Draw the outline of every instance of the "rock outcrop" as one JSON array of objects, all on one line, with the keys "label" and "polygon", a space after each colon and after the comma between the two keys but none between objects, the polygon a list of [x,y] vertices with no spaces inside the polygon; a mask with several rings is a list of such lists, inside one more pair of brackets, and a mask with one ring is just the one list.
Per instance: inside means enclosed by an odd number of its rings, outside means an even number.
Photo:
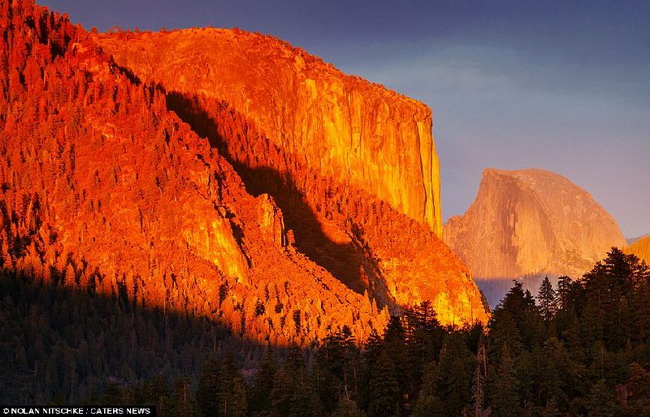
[{"label": "rock outcrop", "polygon": [[439,167],[431,131],[431,111],[423,104],[356,77],[346,75],[320,60],[275,38],[235,30],[215,29],[192,29],[160,33],[120,33],[95,36],[97,43],[138,79],[160,85],[167,93],[168,106],[217,148],[233,165],[252,194],[271,194],[283,213],[285,223],[298,249],[358,293],[367,292],[382,305],[396,306],[431,300],[443,322],[456,322],[483,316],[480,296],[465,267],[440,240],[441,222],[439,195]]},{"label": "rock outcrop", "polygon": [[[321,339],[331,331],[347,324],[361,341],[375,328],[380,330],[388,320],[388,310],[377,306],[378,297],[352,285],[303,254],[298,240],[310,238],[286,226],[318,223],[321,230],[305,228],[330,244],[323,249],[333,265],[341,266],[348,256],[358,270],[370,271],[377,294],[385,287],[387,307],[430,299],[439,309],[444,322],[486,318],[476,290],[461,262],[436,238],[429,223],[414,220],[378,199],[369,199],[357,209],[359,221],[341,229],[341,214],[324,217],[332,209],[308,216],[312,208],[296,193],[270,193],[269,185],[286,187],[288,183],[269,181],[278,173],[265,169],[240,170],[255,181],[244,182],[232,164],[238,161],[192,130],[203,126],[184,123],[169,107],[174,105],[180,116],[198,116],[156,85],[143,83],[128,70],[117,65],[81,27],[71,25],[67,18],[27,1],[0,2],[0,151],[0,268],[21,272],[53,285],[68,285],[117,296],[128,302],[203,315],[225,322],[235,333],[278,344],[306,344]],[[333,187],[332,180],[316,177],[312,191],[371,196],[351,187]],[[412,235],[433,252],[398,251]],[[361,246],[361,242],[379,242],[385,232],[394,237],[394,246]],[[398,272],[421,270],[410,278],[418,283],[398,279]],[[221,107],[223,114],[231,114],[231,129],[244,117]],[[346,200],[323,199],[329,208],[339,204],[350,207]],[[431,280],[423,280],[425,272],[438,271]],[[397,233],[401,227],[409,227],[404,235]]]},{"label": "rock outcrop", "polygon": [[[230,111],[243,115],[254,132],[236,132],[248,136],[263,136],[255,143],[248,137],[248,154],[242,155],[229,147],[232,156],[254,168],[270,166],[281,173],[299,177],[309,170],[311,174],[362,190],[388,203],[396,210],[419,222],[427,224],[440,237],[442,232],[439,165],[432,133],[432,117],[430,109],[424,104],[353,76],[346,75],[319,59],[272,37],[235,30],[205,28],[173,31],[166,33],[128,33],[100,35],[96,38],[104,49],[115,56],[117,62],[142,79],[159,83],[167,90],[191,95],[198,94],[221,101]],[[268,160],[268,147],[275,147],[292,159],[291,164]]]},{"label": "rock outcrop", "polygon": [[485,169],[476,199],[464,215],[450,218],[445,227],[445,240],[464,261],[476,277],[492,279],[501,278],[517,278],[529,275],[567,275],[577,277],[590,270],[595,262],[603,258],[612,246],[624,247],[625,241],[614,219],[585,191],[561,175],[538,169],[513,171]]},{"label": "rock outcrop", "polygon": [[630,245],[624,248],[624,252],[628,254],[633,254],[642,260],[646,261],[647,264],[650,265],[650,235],[648,235],[639,239]]},{"label": "rock outcrop", "polygon": [[361,341],[374,328],[381,331],[389,315],[366,296],[354,292],[288,245],[281,212],[269,195],[251,196],[230,164],[168,109],[165,95],[152,86],[140,85],[97,46],[84,30],[69,23],[68,19],[29,2],[1,2],[0,17],[0,92],[0,147],[3,157],[0,163],[0,267],[36,277],[51,285],[63,284],[122,297],[137,305],[157,306],[221,320],[237,333],[262,341],[305,344],[324,338],[329,332],[347,324]]}]

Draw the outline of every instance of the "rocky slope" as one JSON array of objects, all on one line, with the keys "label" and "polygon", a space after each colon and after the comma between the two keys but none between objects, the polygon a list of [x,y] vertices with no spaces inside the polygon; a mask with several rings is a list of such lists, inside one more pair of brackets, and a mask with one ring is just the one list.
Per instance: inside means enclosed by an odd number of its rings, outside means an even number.
[{"label": "rocky slope", "polygon": [[[382,329],[389,313],[360,289],[353,291],[331,272],[309,259],[297,246],[297,235],[286,228],[287,218],[273,197],[264,192],[254,192],[255,183],[245,184],[225,156],[168,109],[175,99],[155,85],[142,83],[128,71],[118,66],[81,27],[71,25],[67,18],[27,1],[0,2],[0,151],[0,267],[32,275],[53,285],[69,285],[116,296],[138,305],[151,305],[219,319],[244,336],[279,344],[294,342],[305,344],[322,338],[331,330],[347,324],[361,341],[373,328]],[[428,281],[409,290],[387,280],[375,281],[401,296],[385,298],[406,304],[427,298],[435,301],[444,320],[457,321],[484,318],[475,286],[466,278],[464,266],[432,234],[423,233],[422,243],[440,246],[443,256],[400,258],[393,268],[416,268],[421,260],[449,281]],[[384,231],[411,223],[413,235],[430,228],[403,215],[403,222],[372,228],[372,222],[383,222],[392,209],[374,200],[379,216],[370,215],[366,226],[354,225],[355,233],[375,240]],[[334,241],[330,254],[348,256],[369,271],[376,267],[375,257],[384,253]],[[286,204],[295,204],[301,214],[309,207],[293,195]],[[314,222],[318,217],[308,215],[303,222]],[[427,284],[435,288],[427,293]]]},{"label": "rocky slope", "polygon": [[650,266],[650,236],[645,236],[636,241],[632,244],[624,249],[624,253],[633,254],[641,259],[646,261]]},{"label": "rocky slope", "polygon": [[561,175],[538,169],[513,171],[485,169],[476,199],[464,215],[450,218],[445,227],[445,240],[467,264],[474,275],[480,278],[515,278],[527,275],[562,275],[579,276],[588,271],[596,261],[601,260],[612,246],[624,247],[625,241],[614,219],[586,192]]},{"label": "rocky slope", "polygon": [[[319,59],[272,37],[235,30],[205,28],[173,31],[168,33],[126,33],[98,36],[97,40],[106,51],[114,55],[118,63],[132,71],[143,80],[161,83],[166,90],[217,99],[232,112],[238,113],[255,132],[238,132],[262,136],[257,144],[251,137],[246,145],[251,148],[245,156],[229,146],[230,153],[238,160],[254,168],[267,166],[295,177],[305,176],[303,171],[368,192],[411,218],[428,225],[438,236],[442,234],[439,167],[432,131],[431,109],[421,103],[356,77],[346,75]],[[262,152],[274,147],[279,148],[286,156],[293,159],[290,164],[265,158]]]},{"label": "rocky slope", "polygon": [[7,269],[21,271],[53,284],[63,283],[121,297],[131,302],[204,315],[224,321],[237,333],[278,344],[305,343],[324,337],[330,330],[348,325],[361,340],[374,328],[381,329],[389,315],[366,296],[351,291],[326,271],[296,252],[286,237],[281,213],[269,195],[251,196],[230,164],[166,107],[166,97],[152,86],[138,85],[105,54],[83,30],[70,24],[67,19],[28,2],[1,2],[0,29],[2,36],[0,83],[0,147],[3,157],[0,163],[0,266]]},{"label": "rocky slope", "polygon": [[143,81],[156,83],[167,91],[167,105],[224,154],[241,176],[248,190],[255,195],[265,193],[271,194],[284,214],[285,223],[297,248],[359,294],[366,291],[382,305],[406,305],[426,299],[432,300],[443,322],[457,322],[461,319],[483,317],[480,296],[465,267],[438,238],[441,228],[438,161],[431,132],[431,112],[425,105],[355,77],[345,75],[330,65],[275,38],[235,30],[213,29],[192,29],[161,33],[120,33],[95,36],[103,49],[114,56],[118,64]]}]

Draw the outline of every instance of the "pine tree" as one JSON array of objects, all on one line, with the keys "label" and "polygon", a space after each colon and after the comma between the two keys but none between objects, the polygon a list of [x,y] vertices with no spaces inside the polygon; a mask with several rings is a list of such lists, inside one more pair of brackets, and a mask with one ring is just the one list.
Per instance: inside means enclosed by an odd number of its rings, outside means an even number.
[{"label": "pine tree", "polygon": [[274,351],[271,345],[268,345],[261,362],[259,371],[255,377],[251,393],[251,398],[249,403],[251,411],[271,411],[271,406],[270,395],[272,391],[274,382],[275,375],[277,371],[277,365]]},{"label": "pine tree", "polygon": [[372,370],[381,353],[383,340],[376,331],[374,328],[363,346],[361,357],[362,357],[362,364],[360,372],[360,379],[359,406],[363,409],[367,409],[369,398],[368,386],[371,376]]},{"label": "pine tree", "polygon": [[613,308],[609,310],[606,316],[607,323],[604,334],[607,345],[610,350],[615,351],[623,349],[631,336],[631,313],[627,296],[622,294],[614,304]]},{"label": "pine tree", "polygon": [[318,417],[322,415],[322,407],[317,392],[312,383],[311,379],[306,380],[294,379],[288,417]]},{"label": "pine tree", "polygon": [[358,408],[356,402],[350,399],[345,396],[343,396],[339,402],[336,409],[332,415],[332,417],[366,417],[366,415],[363,411]]},{"label": "pine tree", "polygon": [[247,394],[245,381],[239,374],[233,378],[229,399],[229,406],[226,413],[223,415],[226,417],[245,417],[247,413]]},{"label": "pine tree", "polygon": [[406,329],[404,328],[401,316],[392,316],[384,334],[384,349],[389,357],[390,357],[395,368],[396,376],[400,389],[400,393],[409,393],[413,391],[413,384],[415,379],[412,373],[412,368],[406,344]]},{"label": "pine tree", "polygon": [[638,288],[631,297],[632,325],[632,329],[631,331],[633,340],[637,343],[642,343],[647,342],[650,338],[650,303],[647,301],[650,300],[650,285],[648,282],[639,284]]},{"label": "pine tree", "polygon": [[650,372],[647,371],[636,362],[634,362],[629,367],[629,377],[625,385],[627,389],[628,397],[627,399],[633,415],[647,415],[650,411]]},{"label": "pine tree", "polygon": [[567,276],[562,276],[558,278],[558,288],[557,292],[558,308],[564,310],[569,308],[571,298],[572,294],[572,290],[573,282],[571,278]]},{"label": "pine tree", "polygon": [[[311,377],[317,394],[320,400],[321,405],[323,406],[326,412],[331,413],[336,408],[338,400],[341,394],[341,381],[332,374],[326,367],[322,366],[320,361],[316,360],[312,366],[312,373]],[[362,386],[367,389],[367,384]],[[366,392],[365,388],[362,392]]]},{"label": "pine tree", "polygon": [[410,368],[409,373],[413,381],[417,381],[421,379],[424,364],[437,359],[437,354],[441,348],[444,337],[445,331],[436,318],[436,314],[431,305],[431,301],[425,301],[406,311],[406,345],[408,353],[408,361]]},{"label": "pine tree", "polygon": [[497,381],[492,393],[491,403],[495,417],[516,417],[521,415],[517,393],[517,381],[515,377],[514,361],[512,359],[507,344],[504,344],[502,349],[501,360],[497,371],[498,377]]},{"label": "pine tree", "polygon": [[219,387],[218,398],[219,398],[218,416],[231,417],[239,417],[245,415],[247,408],[247,395],[245,382],[241,374],[235,365],[233,356],[230,353],[226,358],[221,368],[219,375]]},{"label": "pine tree", "polygon": [[523,284],[516,280],[513,286],[500,304],[495,310],[489,325],[491,337],[496,343],[491,344],[490,356],[498,356],[499,352],[493,349],[500,349],[503,343],[507,343],[513,355],[517,355],[524,348],[531,348],[540,344],[544,339],[544,328],[543,319],[530,292],[523,289]]},{"label": "pine tree", "polygon": [[347,325],[339,331],[331,333],[326,337],[322,346],[318,353],[318,360],[321,365],[328,370],[342,382],[350,380],[351,368],[351,352],[355,350],[355,343],[351,331]]},{"label": "pine tree", "polygon": [[434,396],[438,397],[445,405],[446,414],[451,415],[460,415],[463,409],[472,402],[472,382],[476,363],[476,359],[467,347],[463,334],[459,332],[454,332],[447,335],[440,355],[440,359],[435,377],[435,389]]},{"label": "pine tree", "polygon": [[292,381],[283,368],[279,368],[275,375],[273,386],[271,393],[271,415],[274,417],[285,417],[289,415],[291,404],[291,400],[293,392]]},{"label": "pine tree", "polygon": [[489,323],[489,335],[491,343],[489,345],[489,356],[492,358],[499,358],[502,352],[502,345],[508,344],[510,351],[516,355],[524,349],[520,332],[515,319],[510,312],[501,308],[496,308]]},{"label": "pine tree", "polygon": [[443,402],[439,398],[434,395],[430,394],[421,394],[418,398],[413,411],[412,417],[445,417],[449,415]]},{"label": "pine tree", "polygon": [[542,404],[553,400],[556,405],[561,404],[566,405],[570,394],[580,387],[581,383],[579,382],[578,369],[572,359],[568,354],[564,346],[558,339],[551,337],[545,343],[543,349],[539,352],[536,360],[538,364],[539,380],[539,395]]},{"label": "pine tree", "polygon": [[169,397],[166,383],[162,375],[156,375],[145,382],[143,389],[143,396],[145,400],[144,403],[149,404],[155,404],[157,408],[157,413],[162,416],[163,416],[167,413],[169,405]]},{"label": "pine tree", "polygon": [[208,417],[215,415],[219,409],[219,380],[220,366],[219,362],[213,359],[210,359],[203,364],[199,380],[199,384],[196,395],[198,407],[203,416]]},{"label": "pine tree", "polygon": [[487,371],[487,356],[485,347],[482,342],[480,344],[476,359],[476,367],[472,383],[473,413],[476,417],[480,417],[483,415],[484,399],[484,393],[485,375]]},{"label": "pine tree", "polygon": [[537,298],[539,308],[542,315],[545,321],[548,322],[553,318],[557,310],[557,297],[556,293],[547,275],[542,282],[540,286],[539,292]]},{"label": "pine tree", "polygon": [[590,417],[610,417],[616,415],[616,405],[613,394],[613,391],[608,388],[605,382],[602,378],[593,387],[587,402],[587,408]]},{"label": "pine tree", "polygon": [[396,376],[395,367],[391,358],[386,350],[383,350],[372,369],[371,375],[368,388],[369,392],[368,407],[368,413],[369,417],[391,417],[399,414],[400,388]]},{"label": "pine tree", "polygon": [[[321,401],[327,412],[333,412],[336,406],[338,397],[343,393],[358,398],[366,395],[368,376],[367,369],[362,369],[361,353],[356,344],[350,328],[346,325],[341,330],[329,334],[324,341],[316,356],[316,385]],[[376,331],[372,337],[378,337]]]},{"label": "pine tree", "polygon": [[172,402],[174,414],[179,417],[194,417],[194,406],[190,388],[189,380],[186,378],[178,378],[174,385],[173,402]]}]

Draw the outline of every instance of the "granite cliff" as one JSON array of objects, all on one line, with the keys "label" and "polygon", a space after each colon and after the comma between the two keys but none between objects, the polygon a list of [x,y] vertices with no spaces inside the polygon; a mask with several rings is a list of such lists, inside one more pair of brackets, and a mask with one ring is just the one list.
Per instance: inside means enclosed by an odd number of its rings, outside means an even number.
[{"label": "granite cliff", "polygon": [[[252,122],[224,102],[216,110],[224,123],[214,127],[209,114],[199,113],[200,97],[172,94],[160,85],[145,82],[103,50],[83,28],[72,25],[66,17],[26,1],[0,2],[0,148],[0,267],[32,276],[52,285],[68,285],[115,296],[138,305],[158,306],[217,319],[241,335],[278,344],[308,344],[347,324],[361,341],[374,329],[382,329],[388,319],[388,309],[428,299],[435,304],[444,323],[486,319],[479,294],[462,263],[436,238],[423,201],[419,211],[400,212],[408,205],[383,201],[357,183],[338,181],[313,170],[309,188],[306,177],[292,178],[274,166],[246,164],[233,155],[286,158],[289,164],[298,164],[300,153],[289,154],[268,140],[266,147]],[[224,144],[240,136],[256,138],[238,154],[233,149],[247,144],[244,140]],[[328,197],[348,193],[349,200]],[[411,249],[412,244],[420,244],[428,251]],[[413,271],[413,275],[400,281],[400,274]],[[309,142],[305,146],[320,148],[321,142]],[[306,199],[307,191],[320,196]],[[312,206],[318,200],[326,209]],[[353,222],[347,212],[356,214]]]},{"label": "granite cliff", "polygon": [[[432,133],[432,117],[430,109],[424,104],[353,76],[348,76],[320,59],[273,37],[236,30],[206,28],[157,33],[125,33],[98,35],[96,39],[106,51],[114,55],[116,61],[142,79],[159,83],[167,90],[192,96],[197,94],[206,99],[215,99],[230,112],[242,115],[250,131],[236,132],[246,137],[246,143],[232,143],[234,131],[226,137],[228,151],[235,159],[254,168],[268,166],[295,177],[317,176],[367,192],[414,220],[428,225],[440,237],[442,232],[439,165]],[[290,162],[273,160],[268,148],[277,148]],[[208,113],[217,112],[218,103],[200,106]],[[236,147],[249,146],[247,152],[237,152]]]},{"label": "granite cliff", "polygon": [[70,24],[67,18],[27,2],[3,2],[0,17],[2,37],[0,83],[0,147],[3,156],[0,166],[0,267],[21,272],[53,285],[67,285],[122,297],[125,301],[211,317],[227,324],[236,333],[277,344],[306,343],[323,338],[329,331],[348,325],[361,340],[374,328],[381,330],[389,315],[366,296],[349,290],[329,273],[296,251],[287,238],[281,211],[269,195],[251,196],[230,164],[167,108],[166,96],[152,86],[138,84],[95,44],[84,30]]},{"label": "granite cliff", "polygon": [[102,48],[114,56],[117,63],[143,82],[154,82],[166,91],[168,106],[224,155],[242,177],[248,191],[255,195],[266,193],[272,196],[283,212],[285,224],[297,249],[358,293],[366,291],[383,306],[406,305],[430,299],[444,323],[483,316],[480,296],[465,267],[440,240],[441,228],[438,161],[431,132],[432,118],[430,110],[421,103],[356,77],[346,75],[319,59],[272,37],[235,30],[215,29],[191,29],[161,33],[119,33],[94,36]]},{"label": "granite cliff", "polygon": [[464,261],[476,277],[492,279],[501,278],[515,278],[548,274],[553,276],[566,275],[577,277],[590,270],[594,263],[603,258],[612,246],[624,247],[625,241],[614,219],[585,191],[561,175],[538,169],[513,171],[485,169],[475,201],[463,216],[451,217],[445,226],[445,240]]}]

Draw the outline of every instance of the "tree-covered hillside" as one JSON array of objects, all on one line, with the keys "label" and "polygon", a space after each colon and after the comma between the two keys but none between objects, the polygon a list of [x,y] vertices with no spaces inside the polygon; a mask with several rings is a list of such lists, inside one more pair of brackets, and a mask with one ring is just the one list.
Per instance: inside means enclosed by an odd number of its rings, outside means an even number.
[{"label": "tree-covered hillside", "polygon": [[392,318],[382,335],[374,334],[364,346],[358,348],[349,329],[334,333],[313,349],[263,347],[236,337],[205,319],[133,305],[116,294],[113,298],[46,285],[6,273],[1,278],[0,345],[2,360],[0,402],[53,403],[157,404],[160,416],[357,416],[380,417],[405,416],[650,416],[650,270],[634,256],[613,248],[607,258],[578,280],[562,276],[556,289],[545,279],[535,297],[517,282],[495,310],[489,325],[458,329],[440,326],[428,302]]}]

